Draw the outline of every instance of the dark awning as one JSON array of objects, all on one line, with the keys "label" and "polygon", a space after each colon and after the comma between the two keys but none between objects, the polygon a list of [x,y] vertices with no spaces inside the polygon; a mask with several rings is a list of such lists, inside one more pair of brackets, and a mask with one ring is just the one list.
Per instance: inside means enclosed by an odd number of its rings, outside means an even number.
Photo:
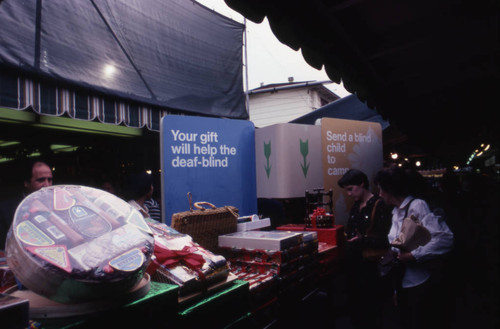
[{"label": "dark awning", "polygon": [[[253,22],[261,23],[266,17],[274,34],[281,42],[295,50],[300,50],[306,62],[318,69],[323,67],[331,80],[335,82],[343,82],[345,88],[383,116],[409,136],[411,140],[449,159],[444,153],[452,149],[471,151],[481,143],[497,143],[499,138],[497,124],[492,115],[499,106],[498,88],[500,84],[499,1],[413,0],[359,0],[354,1],[332,0],[289,1],[285,0],[224,0],[228,5]],[[467,153],[456,154],[464,160]]]},{"label": "dark awning", "polygon": [[117,125],[123,125],[135,128],[146,128],[153,131],[159,131],[161,117],[166,114],[178,114],[182,112],[147,105],[100,94],[91,94],[88,90],[80,89],[72,89],[62,83],[58,84],[12,75],[0,74],[0,107],[34,112],[41,115],[64,116],[80,120],[97,121],[103,123]]}]

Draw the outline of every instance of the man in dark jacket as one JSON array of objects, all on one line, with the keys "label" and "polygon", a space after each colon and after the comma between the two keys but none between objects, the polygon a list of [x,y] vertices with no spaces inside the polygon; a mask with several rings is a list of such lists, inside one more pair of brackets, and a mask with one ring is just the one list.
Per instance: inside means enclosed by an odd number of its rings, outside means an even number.
[{"label": "man in dark jacket", "polygon": [[37,191],[43,187],[51,186],[53,182],[53,177],[52,170],[46,162],[40,160],[36,160],[33,162],[29,163],[26,169],[23,173],[24,185],[23,193],[6,200],[0,202],[0,250],[4,250],[7,233],[13,220],[16,209],[22,200],[31,193]]}]

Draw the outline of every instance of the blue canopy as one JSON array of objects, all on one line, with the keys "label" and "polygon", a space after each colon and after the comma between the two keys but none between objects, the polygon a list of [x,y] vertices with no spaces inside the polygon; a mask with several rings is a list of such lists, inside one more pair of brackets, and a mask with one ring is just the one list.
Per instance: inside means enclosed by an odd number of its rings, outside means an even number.
[{"label": "blue canopy", "polygon": [[381,125],[383,130],[389,126],[389,123],[383,119],[381,115],[374,110],[370,109],[366,104],[360,101],[356,95],[352,94],[324,106],[307,114],[293,120],[289,123],[315,124],[316,120],[324,117],[331,118],[354,120],[374,122],[379,122]]}]

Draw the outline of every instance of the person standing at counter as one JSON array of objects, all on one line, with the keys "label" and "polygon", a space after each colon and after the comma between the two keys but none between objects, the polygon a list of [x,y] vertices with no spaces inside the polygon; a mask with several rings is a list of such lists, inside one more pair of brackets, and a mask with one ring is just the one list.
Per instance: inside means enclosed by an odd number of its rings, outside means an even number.
[{"label": "person standing at counter", "polygon": [[29,162],[23,172],[23,186],[24,188],[22,193],[6,200],[2,201],[0,204],[0,250],[4,250],[5,248],[6,235],[11,225],[16,210],[21,201],[28,195],[33,192],[37,191],[44,187],[52,186],[53,182],[53,175],[51,167],[44,161],[40,160],[34,160],[36,161]]},{"label": "person standing at counter", "polygon": [[154,188],[153,183],[153,179],[151,175],[145,172],[140,172],[133,175],[130,179],[128,188],[129,190],[130,198],[128,202],[131,205],[141,213],[145,219],[151,219],[151,214],[150,216],[149,210],[145,202],[151,199],[153,194]]},{"label": "person standing at counter", "polygon": [[446,328],[449,321],[446,317],[445,309],[450,301],[443,300],[444,296],[442,289],[445,282],[442,277],[442,257],[451,251],[453,247],[453,234],[441,217],[434,215],[426,201],[414,195],[421,194],[423,186],[418,182],[422,182],[422,178],[418,173],[398,167],[389,167],[383,169],[376,174],[374,182],[378,185],[382,199],[388,204],[394,206],[392,213],[392,224],[388,236],[389,242],[394,241],[400,234],[404,218],[408,217],[413,215],[430,233],[431,238],[429,242],[411,251],[392,248],[394,256],[403,268],[403,274],[402,281],[397,289],[397,299],[399,310],[402,329],[433,328]]},{"label": "person standing at counter", "polygon": [[370,190],[367,175],[362,171],[355,169],[351,169],[338,181],[338,185],[346,191],[348,196],[355,201],[351,208],[345,232],[346,238],[346,263],[350,298],[349,305],[351,321],[356,328],[383,328],[382,317],[382,308],[389,291],[386,283],[378,274],[378,259],[390,248],[387,237],[391,223],[391,210],[379,196],[373,194]]}]

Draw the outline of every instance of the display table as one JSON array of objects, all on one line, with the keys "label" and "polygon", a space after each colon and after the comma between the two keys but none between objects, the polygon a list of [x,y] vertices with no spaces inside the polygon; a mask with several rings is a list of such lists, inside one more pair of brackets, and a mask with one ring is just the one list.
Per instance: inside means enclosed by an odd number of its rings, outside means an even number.
[{"label": "display table", "polygon": [[[83,315],[63,317],[54,317],[42,319],[31,319],[40,323],[44,329],[85,328],[101,328],[105,327],[112,328],[159,328],[165,325],[165,321],[171,321],[172,326],[176,325],[176,321],[178,309],[178,286],[169,284],[154,282],[149,282],[150,288],[146,295],[133,301],[120,306],[115,306],[108,309]],[[20,295],[27,294],[19,292]]]},{"label": "display table", "polygon": [[[331,241],[334,233],[336,241],[342,238],[338,235],[343,234],[343,226],[338,226],[332,229],[306,229],[304,225],[290,224],[278,228],[279,230],[300,231],[317,231],[319,243],[317,250],[308,257],[314,256],[314,262],[307,262],[290,272],[271,273],[268,278],[262,270],[255,273],[249,272],[239,276],[237,271],[231,272],[227,280],[210,287],[205,291],[179,297],[179,286],[153,281],[148,282],[149,290],[144,294],[135,295],[128,300],[111,306],[98,308],[91,312],[76,314],[72,316],[37,318],[29,317],[37,322],[45,329],[114,327],[121,328],[175,328],[194,328],[210,326],[212,328],[262,328],[276,322],[285,324],[291,310],[302,304],[304,299],[322,287],[322,281],[328,280],[337,267],[339,258],[338,246],[321,241]],[[19,297],[23,297],[23,292],[19,290]]]},{"label": "display table", "polygon": [[249,286],[248,282],[241,280],[235,280],[219,290],[209,293],[197,302],[191,303],[181,304],[178,314],[178,328],[201,328],[205,327],[216,328],[223,328],[235,323],[242,321],[249,315]]},{"label": "display table", "polygon": [[75,305],[69,304],[60,304],[47,299],[28,290],[17,290],[14,286],[8,295],[30,301],[30,320],[45,329],[80,328],[91,329],[108,327],[113,328],[128,328],[133,329],[142,328],[186,328],[197,327],[209,323],[211,328],[223,328],[233,324],[239,326],[246,321],[250,314],[249,309],[249,283],[238,279],[232,274],[226,281],[210,287],[207,291],[187,296],[179,297],[179,286],[152,281],[148,282],[149,290],[140,297],[135,298],[142,288],[138,288],[137,292],[132,293],[131,298],[126,302],[112,301],[108,304],[104,302]]}]

